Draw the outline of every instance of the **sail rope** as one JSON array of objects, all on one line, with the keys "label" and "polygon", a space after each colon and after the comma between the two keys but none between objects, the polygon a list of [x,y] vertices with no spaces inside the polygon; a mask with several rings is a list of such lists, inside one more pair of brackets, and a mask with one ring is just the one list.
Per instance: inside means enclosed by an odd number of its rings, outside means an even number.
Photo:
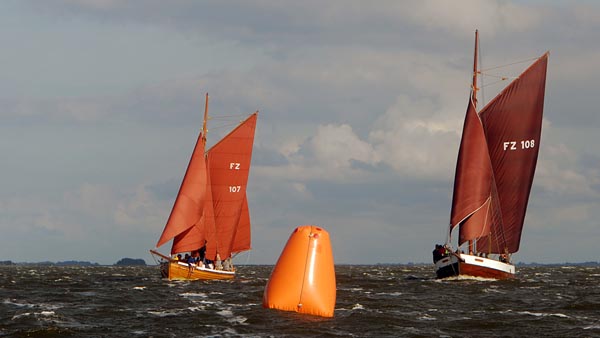
[{"label": "sail rope", "polygon": [[239,122],[229,122],[231,123],[220,124],[216,126],[210,128],[210,130],[217,130],[226,128],[230,128],[230,127],[239,125]]},{"label": "sail rope", "polygon": [[530,58],[523,60],[517,61],[510,63],[497,66],[485,69],[480,70],[480,72],[486,72],[492,70],[501,68],[505,68],[511,66],[522,63],[530,62],[531,61],[536,60],[540,57],[532,57],[534,58]]},{"label": "sail rope", "polygon": [[250,255],[251,251],[249,250],[245,250],[247,251],[242,251],[234,253],[231,258],[233,259],[239,256],[245,256],[245,261],[244,265],[248,265],[250,259]]},{"label": "sail rope", "polygon": [[226,115],[224,116],[222,115],[214,117],[212,116],[209,117],[209,120],[217,122],[218,120],[219,124],[218,125],[210,127],[210,130],[217,130],[236,126],[243,122],[248,116],[249,115],[240,114],[238,115]]},{"label": "sail rope", "polygon": [[[482,100],[485,106],[485,101],[483,88],[492,86],[504,81],[517,79],[520,77],[516,76],[517,77],[499,75],[488,73],[488,71],[505,68],[519,64],[530,62],[539,58],[539,57],[530,58],[510,63],[488,68],[479,70],[478,73],[480,76],[481,85],[480,85]],[[484,76],[487,77],[496,78],[497,80],[487,84],[484,84]],[[479,56],[480,60],[479,62],[481,65],[481,52],[479,52]]]},{"label": "sail rope", "polygon": [[[512,79],[508,77],[501,77],[501,79],[485,85],[483,86],[481,86],[481,88],[485,87],[492,86],[501,82],[505,81],[509,79]],[[514,77],[516,78],[512,78],[514,79],[518,78],[519,77]]]},{"label": "sail rope", "polygon": [[160,260],[159,262],[154,254],[151,254],[152,257],[156,264],[158,265],[160,264]]},{"label": "sail rope", "polygon": [[224,115],[212,116],[208,118],[210,119],[217,120],[221,120],[235,118],[244,118],[248,116],[245,114],[238,114],[236,115]]},{"label": "sail rope", "polygon": [[504,76],[492,74],[486,73],[480,73],[483,75],[500,79],[500,81],[502,81],[512,79],[516,79],[520,78],[518,76],[512,77],[508,76]]}]

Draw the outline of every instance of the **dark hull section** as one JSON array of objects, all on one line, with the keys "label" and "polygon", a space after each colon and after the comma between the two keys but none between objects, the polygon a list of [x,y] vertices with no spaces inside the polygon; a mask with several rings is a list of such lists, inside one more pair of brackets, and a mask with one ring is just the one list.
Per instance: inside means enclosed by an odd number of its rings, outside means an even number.
[{"label": "dark hull section", "polygon": [[449,264],[440,268],[436,270],[436,274],[438,279],[450,277],[459,275],[459,263],[457,262],[453,264]]}]

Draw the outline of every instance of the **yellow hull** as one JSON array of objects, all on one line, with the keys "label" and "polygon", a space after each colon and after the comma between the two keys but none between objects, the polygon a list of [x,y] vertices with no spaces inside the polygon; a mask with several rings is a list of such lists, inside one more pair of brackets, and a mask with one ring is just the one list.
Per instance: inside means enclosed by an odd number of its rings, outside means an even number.
[{"label": "yellow hull", "polygon": [[235,276],[235,272],[231,271],[215,270],[197,266],[193,265],[190,267],[187,263],[183,263],[171,261],[168,268],[168,280],[212,280],[233,279]]}]

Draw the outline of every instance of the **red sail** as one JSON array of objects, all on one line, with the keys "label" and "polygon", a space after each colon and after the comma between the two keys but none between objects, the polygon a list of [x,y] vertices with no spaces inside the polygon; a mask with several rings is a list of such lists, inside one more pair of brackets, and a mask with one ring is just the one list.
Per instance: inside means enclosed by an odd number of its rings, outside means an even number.
[{"label": "red sail", "polygon": [[491,216],[490,207],[492,200],[493,173],[483,128],[482,124],[477,114],[472,100],[470,100],[466,114],[455,174],[453,199],[450,223],[451,229],[460,224],[459,239],[459,245],[466,241],[488,235],[490,231]]},{"label": "red sail", "polygon": [[247,198],[245,198],[240,219],[237,226],[236,233],[231,250],[232,254],[233,253],[250,250],[251,248],[251,235],[250,218],[248,205]]},{"label": "red sail", "polygon": [[[199,222],[202,215],[206,197],[207,179],[207,169],[204,155],[205,143],[201,135],[199,135],[174,205],[166,225],[160,238],[156,246],[159,247],[176,236],[188,231],[203,231]],[[181,235],[181,245],[186,247],[195,246],[194,250],[201,246],[200,239],[195,240],[189,236]],[[180,245],[174,240],[172,253],[179,252],[174,248]]]},{"label": "red sail", "polygon": [[199,249],[202,245],[205,239],[205,235],[203,230],[203,226],[196,225],[183,232],[175,236],[171,250],[171,254],[194,251]]},{"label": "red sail", "polygon": [[189,229],[175,237],[173,243],[171,251],[171,254],[189,251],[194,251],[200,249],[206,242],[215,243],[215,226],[210,181],[210,177],[207,176],[206,185],[206,194],[201,218],[199,222]]},{"label": "red sail", "polygon": [[[503,227],[502,231],[506,250],[511,253],[518,252],[521,234],[538,155],[541,133],[548,52],[541,57],[491,101],[484,108],[479,114],[484,127],[499,198]],[[495,247],[489,243],[484,243],[490,238],[483,238],[478,242],[478,246],[485,247]],[[505,249],[497,248],[497,253],[503,253]]]},{"label": "red sail", "polygon": [[207,258],[212,259],[218,253],[223,260],[232,254],[232,248],[238,246],[234,242],[238,225],[245,205],[246,189],[249,173],[257,114],[254,113],[208,151],[208,162],[212,193],[216,232],[216,243],[207,243]]}]

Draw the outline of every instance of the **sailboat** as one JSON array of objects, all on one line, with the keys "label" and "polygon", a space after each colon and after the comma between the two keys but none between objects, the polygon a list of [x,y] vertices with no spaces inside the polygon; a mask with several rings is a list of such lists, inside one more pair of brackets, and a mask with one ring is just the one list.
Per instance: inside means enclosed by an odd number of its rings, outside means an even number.
[{"label": "sailboat", "polygon": [[[549,52],[536,59],[532,64],[481,109],[477,112],[477,76],[482,73],[478,68],[479,35],[476,30],[472,87],[466,113],[456,167],[449,229],[445,245],[437,245],[434,254],[435,271],[438,278],[454,276],[467,276],[498,279],[513,278],[516,272],[511,255],[519,250],[524,220],[535,171],[540,146],[547,64]],[[454,250],[451,244],[452,230],[459,227],[458,248]]]},{"label": "sailboat", "polygon": [[[208,93],[206,96],[203,126],[198,138],[170,215],[156,246],[157,248],[172,240],[171,255],[164,255],[156,249],[149,250],[155,257],[159,257],[161,273],[164,278],[184,280],[232,279],[235,275],[235,269],[231,261],[234,256],[251,248],[250,218],[246,193],[258,111],[248,117],[207,151],[205,151],[207,131],[208,111]],[[183,255],[189,256],[186,260],[179,257]]]}]

